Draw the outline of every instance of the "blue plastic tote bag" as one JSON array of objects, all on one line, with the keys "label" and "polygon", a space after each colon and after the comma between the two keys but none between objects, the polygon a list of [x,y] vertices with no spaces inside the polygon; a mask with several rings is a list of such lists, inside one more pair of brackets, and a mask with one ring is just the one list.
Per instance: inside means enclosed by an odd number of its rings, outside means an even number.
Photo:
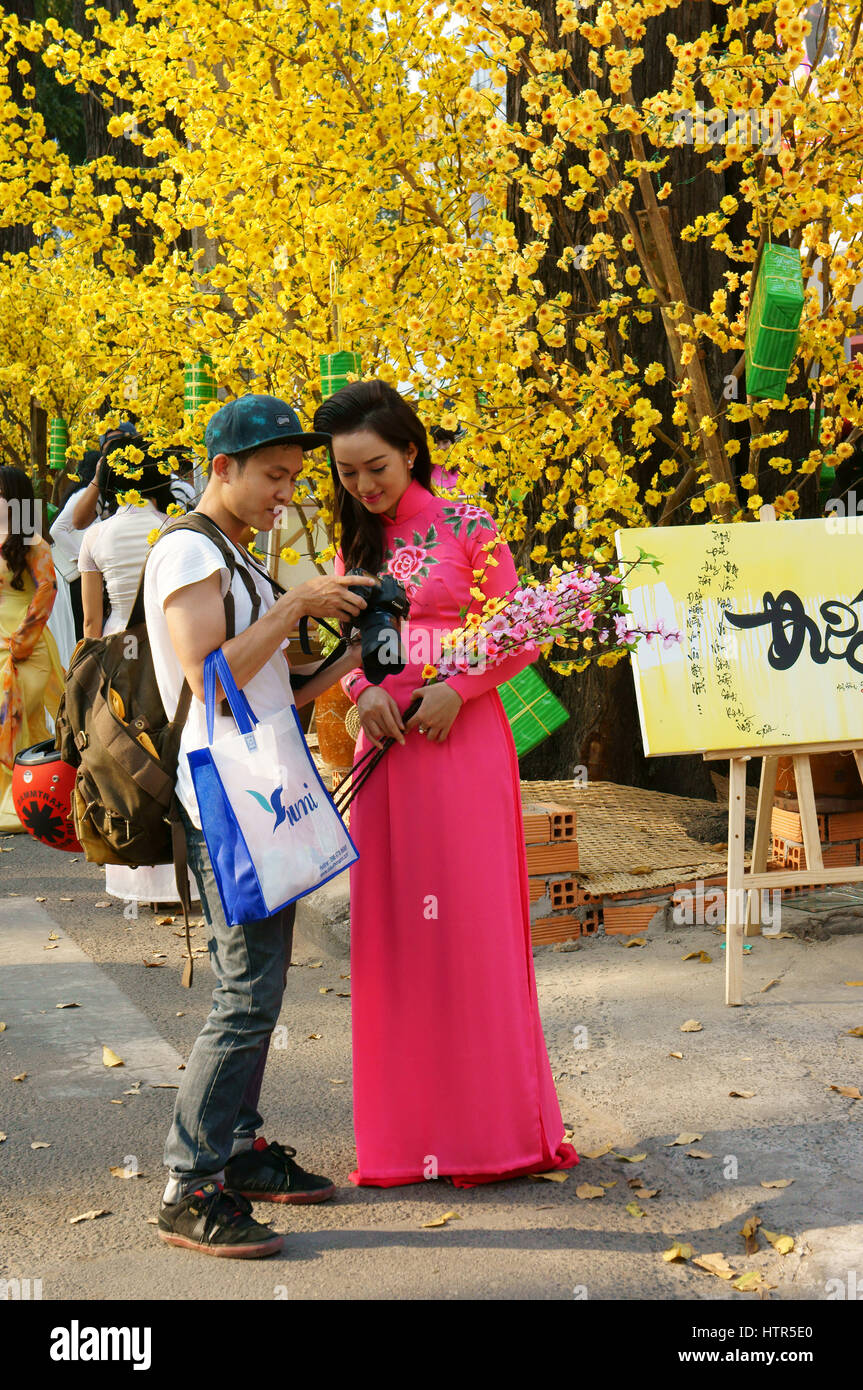
[{"label": "blue plastic tote bag", "polygon": [[[291,706],[265,721],[258,721],[244,693],[238,690],[221,649],[205,658],[204,690],[209,746],[189,752],[189,763],[206,842],[227,923],[234,925],[264,919],[325,883],[357,860],[359,855],[321,779],[306,745],[295,707]],[[218,675],[239,731],[213,741],[216,680]]]}]

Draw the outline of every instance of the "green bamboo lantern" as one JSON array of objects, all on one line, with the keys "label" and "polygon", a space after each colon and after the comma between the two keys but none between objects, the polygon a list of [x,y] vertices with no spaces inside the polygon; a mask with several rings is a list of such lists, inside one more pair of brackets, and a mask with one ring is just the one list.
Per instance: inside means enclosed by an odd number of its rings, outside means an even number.
[{"label": "green bamboo lantern", "polygon": [[529,666],[497,689],[512,730],[518,757],[522,756],[550,736],[569,719],[570,715],[566,709],[535,672]]},{"label": "green bamboo lantern", "polygon": [[217,399],[217,384],[213,369],[212,360],[208,354],[202,354],[195,362],[186,364],[184,375],[184,410],[188,418],[194,416],[201,406]]},{"label": "green bamboo lantern", "polygon": [[343,350],[332,354],[326,354],[319,357],[322,399],[325,400],[348,383],[348,374],[359,375],[361,370],[361,356],[357,353]]},{"label": "green bamboo lantern", "polygon": [[52,471],[58,472],[64,469],[66,462],[66,455],[69,441],[68,428],[65,421],[60,417],[55,417],[50,420],[49,427],[49,465]]},{"label": "green bamboo lantern", "polygon": [[748,315],[745,342],[746,393],[755,398],[780,400],[785,393],[787,380],[797,347],[800,321],[804,304],[804,293],[800,250],[770,243],[764,247]]}]

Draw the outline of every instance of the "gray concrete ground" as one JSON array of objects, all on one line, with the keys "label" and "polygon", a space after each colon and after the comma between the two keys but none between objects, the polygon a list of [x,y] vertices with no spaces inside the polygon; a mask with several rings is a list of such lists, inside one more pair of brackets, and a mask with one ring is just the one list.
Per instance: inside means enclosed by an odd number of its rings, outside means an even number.
[{"label": "gray concrete ground", "polygon": [[[0,1065],[0,1277],[41,1279],[44,1299],[241,1298],[757,1300],[693,1264],[661,1258],[674,1242],[689,1243],[695,1256],[721,1252],[736,1273],[759,1270],[772,1299],[822,1300],[863,1294],[863,1103],[830,1087],[863,1088],[863,1038],[848,1035],[863,1022],[862,968],[863,944],[852,903],[829,933],[830,903],[808,918],[786,909],[781,939],[754,938],[745,961],[745,1005],[731,1010],[723,1004],[723,935],[711,926],[651,928],[645,946],[625,947],[625,938],[590,939],[575,949],[534,952],[541,1011],[564,1116],[583,1155],[612,1145],[614,1150],[583,1162],[564,1181],[524,1180],[463,1191],[435,1182],[390,1190],[356,1189],[346,1181],[354,1162],[351,1122],[350,965],[339,894],[302,912],[279,1034],[263,1087],[268,1136],[296,1145],[301,1161],[339,1183],[335,1202],[306,1208],[257,1208],[286,1238],[283,1254],[258,1263],[214,1260],[162,1246],[151,1223],[162,1187],[161,1154],[179,1071],[208,1010],[213,977],[203,956],[191,992],[180,989],[181,919],[162,925],[147,907],[130,923],[105,895],[102,871],[18,836],[0,839]],[[792,1235],[795,1249],[783,1256],[762,1234],[748,1256],[740,1229],[751,1216],[776,1235]],[[103,1066],[103,1045],[123,1058],[123,1068]],[[110,1215],[71,1225],[71,1218],[96,1208]],[[657,1195],[639,1199],[628,1180],[639,1180]],[[140,1178],[114,1178],[111,1167],[139,1170]],[[585,1182],[605,1193],[600,1199],[578,1196]],[[457,1213],[444,1227],[423,1227],[447,1211]],[[712,961],[682,961],[684,954],[704,949]],[[688,1019],[702,1024],[698,1032],[680,1032]]]}]

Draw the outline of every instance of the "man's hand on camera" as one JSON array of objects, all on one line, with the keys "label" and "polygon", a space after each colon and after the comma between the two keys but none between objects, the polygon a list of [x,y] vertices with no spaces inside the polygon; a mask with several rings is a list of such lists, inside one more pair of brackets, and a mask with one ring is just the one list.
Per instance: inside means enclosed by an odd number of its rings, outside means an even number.
[{"label": "man's hand on camera", "polygon": [[344,622],[353,619],[367,606],[366,601],[350,591],[352,587],[363,586],[371,589],[378,581],[372,576],[338,576],[324,575],[305,582],[291,591],[289,596],[300,602],[304,614],[317,618],[334,618]]}]

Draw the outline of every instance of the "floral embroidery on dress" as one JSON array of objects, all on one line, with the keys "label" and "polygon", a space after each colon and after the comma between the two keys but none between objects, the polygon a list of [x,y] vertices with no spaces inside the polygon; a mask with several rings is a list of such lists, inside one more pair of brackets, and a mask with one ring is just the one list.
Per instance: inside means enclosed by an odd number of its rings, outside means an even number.
[{"label": "floral embroidery on dress", "polygon": [[493,523],[487,512],[483,509],[470,503],[456,503],[443,506],[444,519],[452,529],[456,537],[460,537],[462,525],[466,523],[465,536],[470,539],[478,528],[493,530]]},{"label": "floral embroidery on dress", "polygon": [[404,587],[409,599],[413,597],[421,586],[422,580],[428,577],[431,567],[439,562],[431,552],[438,547],[439,543],[436,527],[432,524],[423,538],[415,529],[413,533],[413,543],[410,544],[398,537],[394,537],[385,557],[385,564],[382,573],[388,573]]}]

